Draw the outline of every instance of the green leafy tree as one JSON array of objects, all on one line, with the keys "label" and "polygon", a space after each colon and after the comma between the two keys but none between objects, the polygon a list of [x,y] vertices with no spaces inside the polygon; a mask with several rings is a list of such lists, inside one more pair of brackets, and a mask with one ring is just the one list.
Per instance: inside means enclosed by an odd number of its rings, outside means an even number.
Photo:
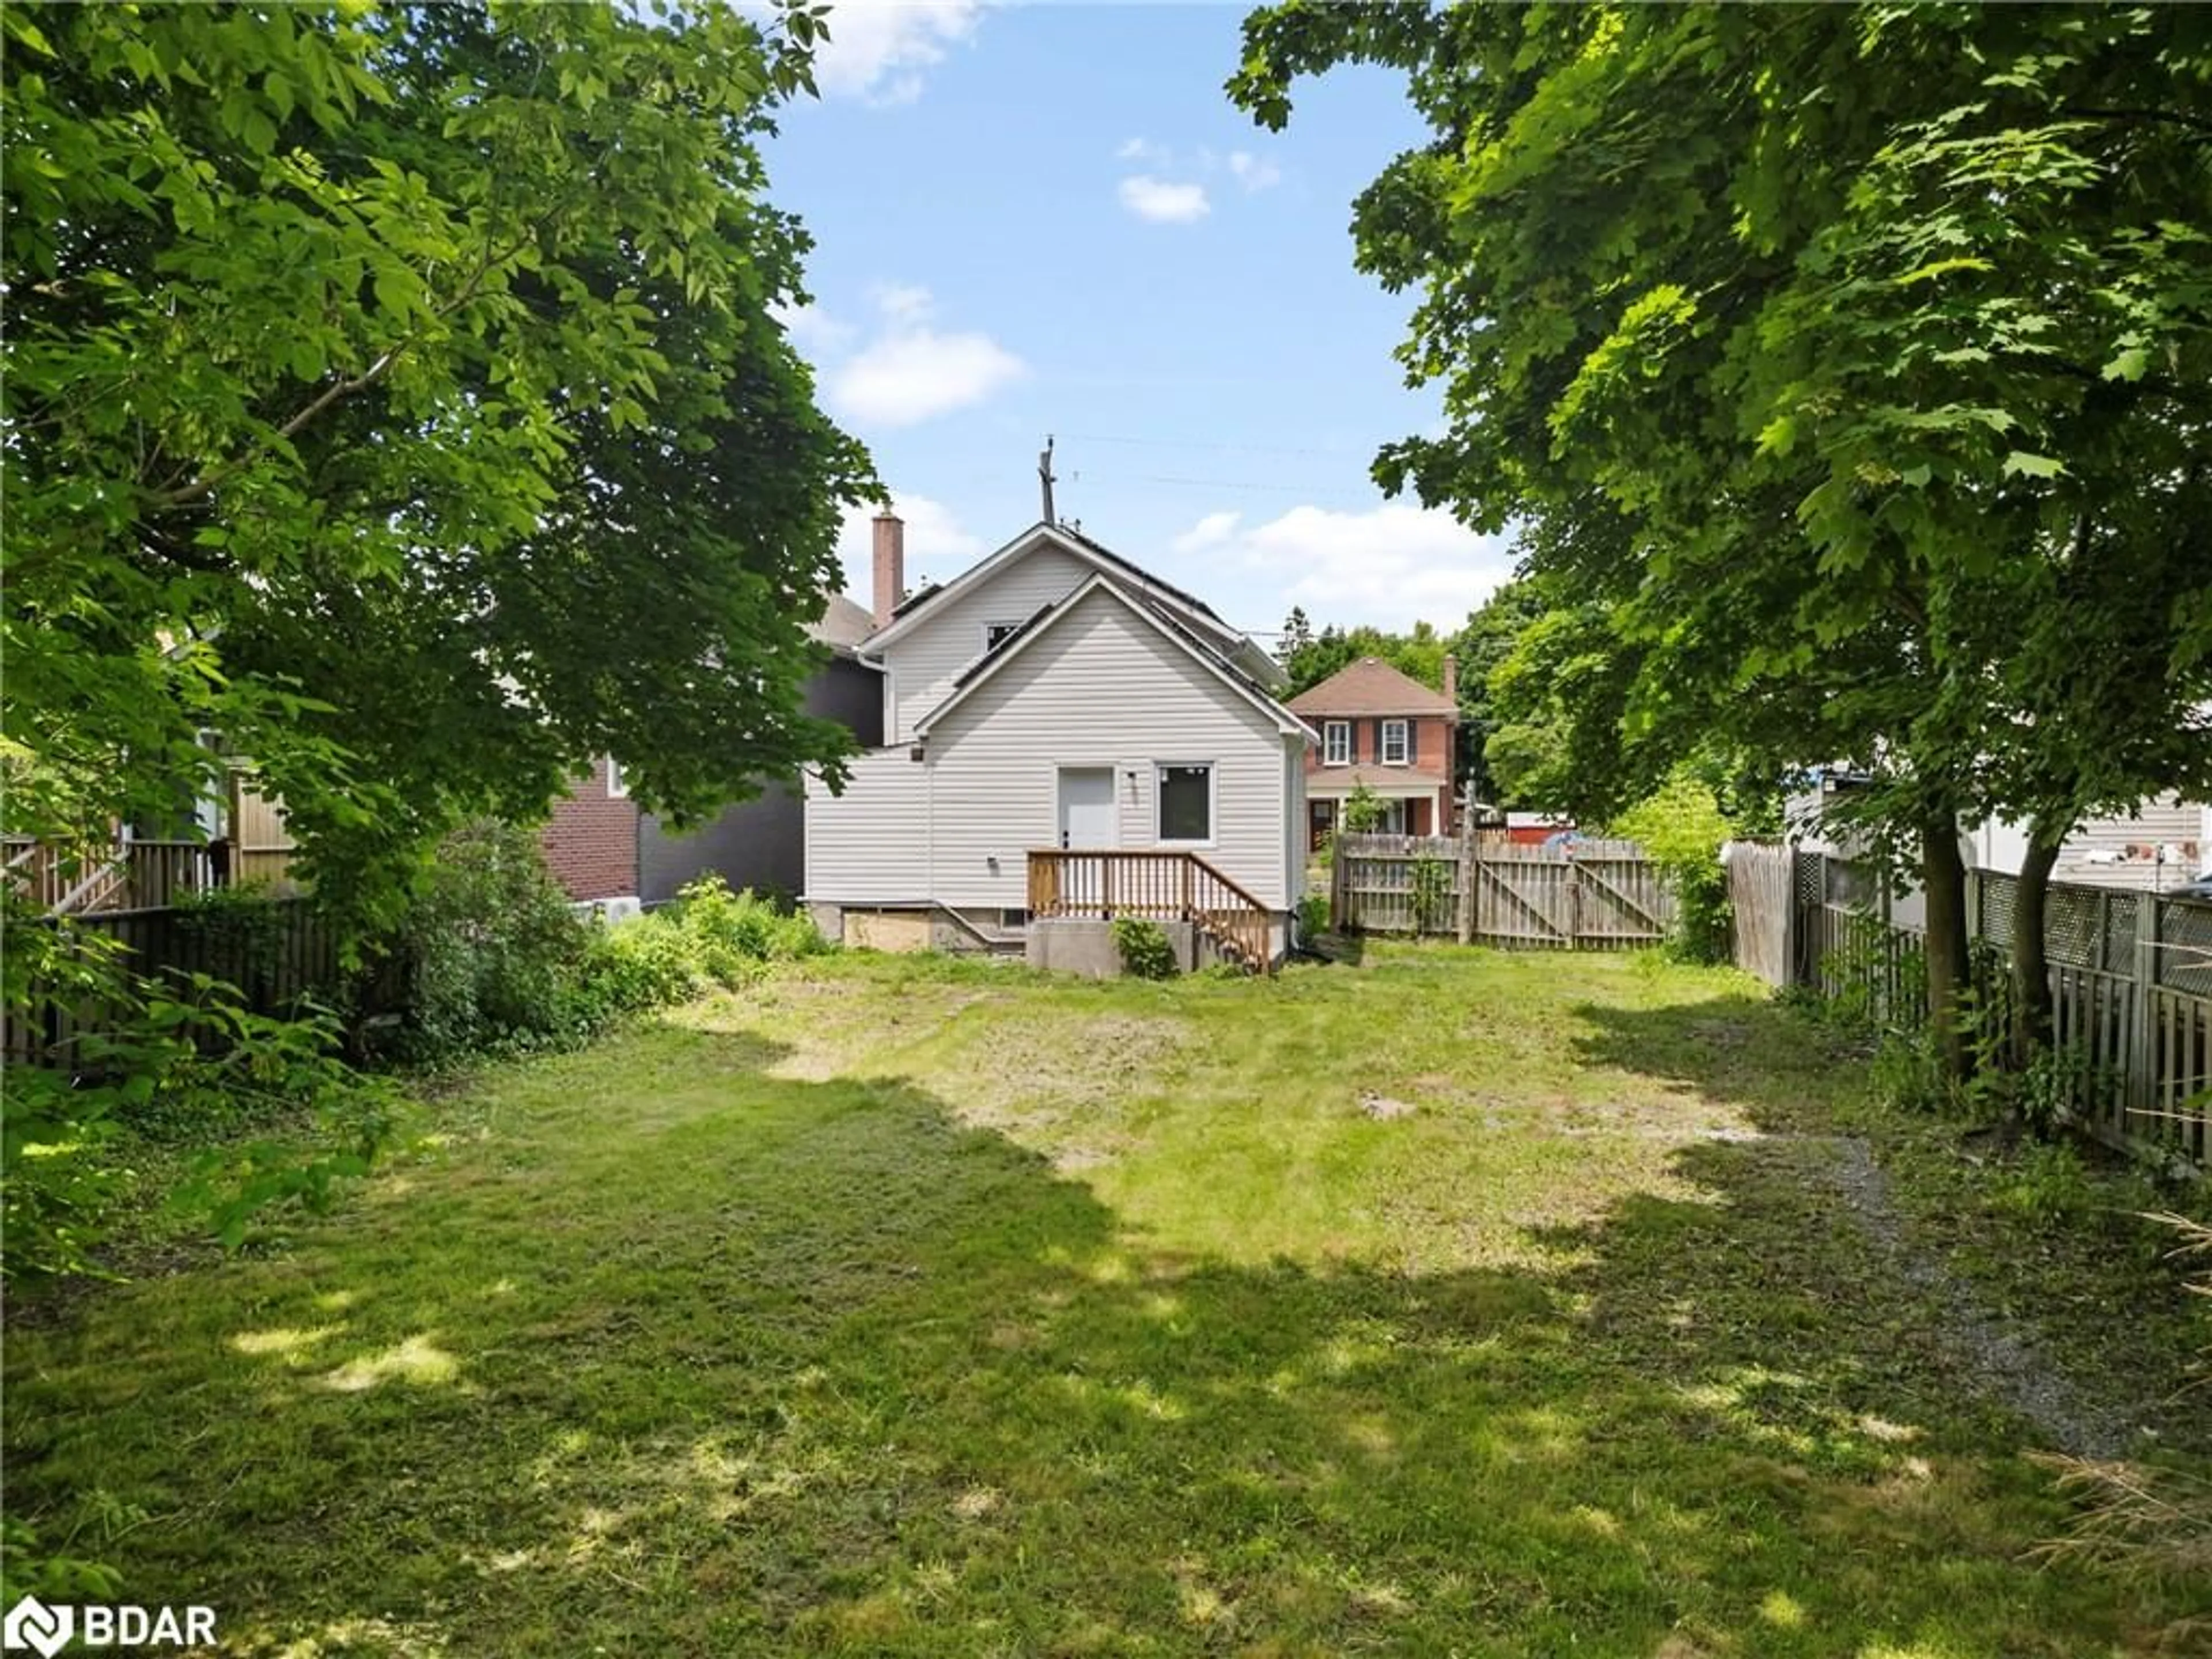
[{"label": "green leafy tree", "polygon": [[823,417],[775,309],[800,297],[805,232],[769,201],[759,145],[780,100],[805,88],[816,15],[794,9],[770,30],[727,10],[460,3],[410,9],[163,4],[5,8],[5,337],[7,828],[58,839],[167,814],[211,780],[210,726],[282,796],[325,895],[388,912],[416,850],[469,814],[535,815],[591,754],[619,753],[643,802],[682,817],[841,750],[837,728],[796,712],[815,657],[802,632],[837,580],[833,545],[842,507],[875,491],[866,455]]},{"label": "green leafy tree", "polygon": [[[1422,290],[1403,356],[1416,378],[1443,382],[1449,429],[1388,447],[1376,473],[1486,527],[1531,526],[1530,562],[1595,607],[1566,663],[1619,659],[1562,689],[1570,723],[1615,757],[1623,778],[1701,750],[1751,757],[1760,768],[1850,758],[1878,779],[1859,799],[1891,839],[1911,843],[1929,893],[1930,1007],[1943,1032],[1966,969],[1960,821],[1986,811],[2026,810],[2055,834],[2099,799],[2138,798],[2179,780],[2170,747],[2143,734],[2203,693],[2212,562],[2203,557],[2208,267],[2212,234],[2203,172],[2212,20],[2182,9],[2076,11],[1888,4],[1820,8],[1270,8],[1251,16],[1233,96],[1263,122],[1282,124],[1295,77],[1355,60],[1400,69],[1434,138],[1389,166],[1357,206],[1358,261],[1390,287]],[[2006,672],[2022,640],[2112,637],[2127,595],[2148,590],[2166,601],[2138,663],[2163,711],[2147,722],[2081,690],[2079,678]]]}]

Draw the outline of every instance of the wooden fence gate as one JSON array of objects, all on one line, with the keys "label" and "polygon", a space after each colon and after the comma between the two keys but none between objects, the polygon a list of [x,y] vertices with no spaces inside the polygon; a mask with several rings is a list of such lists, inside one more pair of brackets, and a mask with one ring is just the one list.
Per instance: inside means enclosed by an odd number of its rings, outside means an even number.
[{"label": "wooden fence gate", "polygon": [[1474,839],[1348,834],[1336,838],[1332,865],[1332,925],[1344,930],[1455,937],[1462,941],[1512,948],[1558,949],[1630,948],[1662,942],[1674,918],[1674,899],[1656,868],[1633,842],[1583,840],[1556,848]]}]

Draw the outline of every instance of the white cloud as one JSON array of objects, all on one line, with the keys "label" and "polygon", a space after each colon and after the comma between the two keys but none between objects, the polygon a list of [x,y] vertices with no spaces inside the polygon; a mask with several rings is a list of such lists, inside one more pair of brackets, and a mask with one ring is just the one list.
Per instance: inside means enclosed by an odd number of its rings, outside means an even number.
[{"label": "white cloud", "polygon": [[1206,514],[1188,531],[1175,538],[1171,543],[1172,550],[1180,554],[1191,554],[1221,545],[1230,540],[1243,515],[1233,510]]},{"label": "white cloud", "polygon": [[872,284],[867,294],[878,319],[864,344],[861,329],[811,306],[779,307],[775,313],[799,348],[816,363],[828,402],[842,416],[882,426],[905,426],[981,401],[1028,372],[1023,360],[981,331],[942,331],[929,325],[937,307],[931,291],[919,285],[886,282]]},{"label": "white cloud", "polygon": [[1172,156],[1168,149],[1140,136],[1127,140],[1116,152],[1116,160],[1148,162],[1164,167],[1172,165]]},{"label": "white cloud", "polygon": [[1122,179],[1117,190],[1122,205],[1142,219],[1158,223],[1189,223],[1204,217],[1211,210],[1205,187],[1198,183],[1172,183],[1139,173]]},{"label": "white cloud", "polygon": [[1279,592],[1285,605],[1303,605],[1317,627],[1330,623],[1405,629],[1421,618],[1450,629],[1512,575],[1515,560],[1507,538],[1471,532],[1443,512],[1393,501],[1361,513],[1301,506],[1267,522],[1239,529],[1236,514],[1216,513],[1201,519],[1173,544],[1177,551],[1206,550],[1214,560],[1237,562]]},{"label": "white cloud", "polygon": [[929,290],[917,285],[878,283],[871,290],[871,295],[879,310],[895,323],[919,324],[933,311],[933,298]]},{"label": "white cloud", "polygon": [[828,18],[829,40],[817,51],[815,76],[823,95],[855,97],[881,106],[907,103],[920,96],[927,70],[944,60],[950,47],[968,40],[979,24],[983,8],[976,0],[839,0]]},{"label": "white cloud", "polygon": [[941,333],[926,326],[897,324],[829,374],[827,385],[831,403],[855,419],[884,426],[908,425],[980,402],[1027,373],[1023,361],[982,333]]},{"label": "white cloud", "polygon": [[[920,587],[925,580],[944,581],[954,577],[988,550],[981,538],[967,531],[946,506],[926,496],[894,493],[894,510],[904,522],[905,566],[908,586]],[[866,606],[872,602],[872,521],[877,509],[866,506],[848,509],[842,523],[837,545],[848,592]]]},{"label": "white cloud", "polygon": [[1243,150],[1231,152],[1227,159],[1228,170],[1247,192],[1255,192],[1269,188],[1279,183],[1283,176],[1280,167],[1273,161]]},{"label": "white cloud", "polygon": [[810,356],[833,355],[849,346],[857,331],[849,325],[834,318],[814,304],[770,307],[770,313],[783,327],[801,352]]}]

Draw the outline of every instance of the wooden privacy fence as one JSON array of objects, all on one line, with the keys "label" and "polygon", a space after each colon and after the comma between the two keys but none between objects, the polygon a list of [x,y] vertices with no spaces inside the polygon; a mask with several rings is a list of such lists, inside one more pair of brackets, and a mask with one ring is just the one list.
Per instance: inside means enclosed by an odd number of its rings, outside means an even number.
[{"label": "wooden privacy fence", "polygon": [[[2069,1112],[2097,1138],[2128,1150],[2152,1149],[2212,1165],[2212,905],[2123,889],[2053,882],[2047,894],[2044,933],[2053,1010],[2054,1085]],[[1872,867],[1825,854],[1736,842],[1724,854],[1735,917],[1735,961],[1774,985],[1808,987],[1879,1026],[1916,1032],[1927,1024],[1923,933],[1917,900],[1895,893]],[[1967,922],[1984,1004],[2001,1010],[2008,1006],[2016,877],[1978,870],[1968,873]],[[1778,902],[1786,871],[1788,902]]]},{"label": "wooden privacy fence", "polygon": [[1658,871],[1635,842],[1584,839],[1555,848],[1463,838],[1346,834],[1336,838],[1332,859],[1331,923],[1340,929],[1458,937],[1462,941],[1516,948],[1578,949],[1628,948],[1661,942],[1673,921],[1674,900]]},{"label": "wooden privacy fence", "polygon": [[[59,925],[116,939],[129,951],[128,966],[141,977],[202,973],[237,986],[246,1006],[253,1012],[273,1015],[295,1012],[305,999],[334,1005],[350,989],[339,959],[335,932],[306,899],[270,900],[268,925],[244,930],[191,910],[170,908],[109,911],[70,917]],[[97,999],[70,1000],[34,985],[27,1007],[5,1009],[4,1051],[7,1065],[33,1064],[76,1068],[79,1042],[86,1037],[111,1035],[117,1028],[118,1010]],[[393,986],[378,988],[374,1000],[397,1007]]]}]

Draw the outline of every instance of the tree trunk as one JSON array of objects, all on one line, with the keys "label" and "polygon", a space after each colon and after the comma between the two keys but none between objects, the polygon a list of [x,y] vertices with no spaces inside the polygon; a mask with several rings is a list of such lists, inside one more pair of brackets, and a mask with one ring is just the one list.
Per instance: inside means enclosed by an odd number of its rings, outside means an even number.
[{"label": "tree trunk", "polygon": [[2052,1011],[2046,953],[2045,923],[2049,884],[2063,840],[2039,820],[2031,823],[2028,845],[2014,890],[2012,950],[2013,1020],[2009,1056],[2014,1070],[2025,1072],[2037,1053],[2050,1047],[2052,1031]]},{"label": "tree trunk", "polygon": [[1923,826],[1922,848],[1926,908],[1925,949],[1929,1024],[1935,1036],[1945,1076],[1953,1082],[1964,1082],[1971,1072],[1971,1051],[1961,1023],[1961,995],[1969,981],[1965,868],[1954,819],[1947,813]]}]

